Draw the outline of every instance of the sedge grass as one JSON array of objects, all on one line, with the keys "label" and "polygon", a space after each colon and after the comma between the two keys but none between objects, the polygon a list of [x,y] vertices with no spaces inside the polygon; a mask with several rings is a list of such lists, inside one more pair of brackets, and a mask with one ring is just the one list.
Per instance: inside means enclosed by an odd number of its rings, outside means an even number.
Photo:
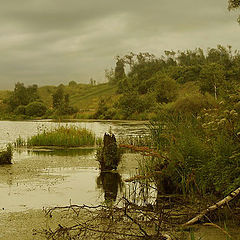
[{"label": "sedge grass", "polygon": [[38,133],[38,134],[27,139],[27,146],[47,146],[68,147],[87,147],[94,146],[97,140],[94,133],[86,129],[74,127],[74,126],[62,126],[49,130],[45,130],[42,132]]}]

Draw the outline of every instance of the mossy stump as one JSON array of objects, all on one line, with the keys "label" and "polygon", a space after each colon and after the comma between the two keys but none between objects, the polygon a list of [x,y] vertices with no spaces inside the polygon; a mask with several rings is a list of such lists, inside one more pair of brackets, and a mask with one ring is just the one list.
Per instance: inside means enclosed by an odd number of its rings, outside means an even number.
[{"label": "mossy stump", "polygon": [[101,171],[116,170],[120,161],[121,156],[120,151],[117,145],[115,136],[116,135],[112,134],[105,133],[104,136],[103,142],[103,146],[98,150],[97,157],[100,164],[100,167]]}]

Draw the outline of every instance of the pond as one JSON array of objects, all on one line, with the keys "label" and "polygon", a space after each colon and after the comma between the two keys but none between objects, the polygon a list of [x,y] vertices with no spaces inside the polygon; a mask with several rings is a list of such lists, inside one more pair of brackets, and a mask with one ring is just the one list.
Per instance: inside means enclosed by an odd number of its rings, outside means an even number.
[{"label": "pond", "polygon": [[[111,198],[116,201],[117,194],[121,189],[123,179],[128,177],[136,172],[138,154],[131,157],[123,156],[123,161],[119,167],[118,172],[112,173],[100,174],[97,163],[95,158],[96,150],[92,149],[76,149],[74,150],[19,150],[14,152],[13,159],[13,164],[8,166],[0,166],[0,189],[1,193],[0,204],[0,211],[8,212],[9,211],[21,211],[31,209],[40,209],[44,207],[57,206],[72,204],[82,204],[95,205]],[[3,147],[8,143],[13,141],[20,136],[25,139],[35,134],[43,129],[47,129],[62,125],[74,125],[92,130],[97,136],[101,136],[110,129],[115,134],[117,138],[122,136],[146,134],[147,128],[143,123],[135,122],[111,122],[107,121],[95,122],[74,122],[64,123],[29,121],[23,122],[1,121],[0,134],[0,146]],[[106,179],[115,184],[105,186]]]},{"label": "pond", "polygon": [[[123,155],[123,159],[117,171],[113,172],[100,174],[99,168],[95,158],[96,150],[92,149],[52,150],[30,150],[23,149],[14,152],[13,160],[13,164],[8,166],[4,165],[0,166],[0,211],[2,219],[4,220],[0,229],[5,229],[3,226],[12,222],[16,231],[16,237],[21,229],[24,237],[25,231],[20,224],[17,228],[18,219],[24,215],[15,215],[26,212],[32,215],[31,211],[48,207],[76,204],[96,205],[106,200],[116,201],[120,192],[123,191],[128,184],[123,181],[137,173],[138,161],[143,158],[140,154],[126,153]],[[2,148],[8,143],[14,142],[16,138],[20,136],[25,139],[35,134],[42,129],[51,128],[61,125],[72,125],[86,128],[93,131],[97,136],[102,137],[104,133],[110,130],[116,135],[117,139],[121,137],[141,135],[147,134],[148,130],[145,122],[119,121],[114,122],[110,121],[92,121],[60,123],[45,121],[24,121],[20,122],[6,121],[0,121],[0,148]],[[195,235],[196,239],[201,239],[212,240],[217,239],[221,240],[226,239],[226,235],[214,227],[201,227],[196,230]],[[235,239],[239,239],[240,233],[239,229],[234,226],[231,230]],[[15,239],[12,230],[5,234],[1,239]],[[8,216],[13,212],[16,219],[14,222]],[[105,184],[110,181],[113,184]],[[28,218],[26,225],[30,222]],[[30,231],[29,226],[25,227]]]}]

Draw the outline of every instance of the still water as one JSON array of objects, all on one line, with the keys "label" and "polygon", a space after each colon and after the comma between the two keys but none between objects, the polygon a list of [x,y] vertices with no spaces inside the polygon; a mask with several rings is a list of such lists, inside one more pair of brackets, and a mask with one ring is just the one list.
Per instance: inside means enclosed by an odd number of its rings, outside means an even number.
[{"label": "still water", "polygon": [[[118,194],[122,188],[122,179],[126,178],[135,173],[139,156],[135,154],[130,156],[125,155],[117,173],[112,173],[100,174],[95,157],[96,151],[92,149],[86,149],[78,150],[44,150],[37,151],[29,150],[14,151],[13,164],[9,166],[0,166],[0,190],[1,194],[0,203],[0,211],[21,211],[31,209],[40,209],[44,207],[66,205],[70,203],[75,204],[89,204],[94,205],[102,202],[105,200],[116,200]],[[20,136],[25,139],[35,134],[43,129],[53,128],[60,125],[72,125],[86,128],[93,131],[97,136],[101,136],[110,129],[118,137],[130,135],[139,135],[147,133],[147,128],[144,123],[130,122],[83,122],[67,123],[45,122],[33,122],[29,121],[23,122],[0,121],[0,147],[4,147],[7,143],[12,142]],[[113,182],[116,184],[106,186],[105,182]]]},{"label": "still water", "polygon": [[[8,166],[0,166],[0,213],[19,212],[25,211],[31,209],[40,209],[55,206],[62,206],[72,204],[80,204],[95,205],[101,203],[106,200],[116,201],[121,192],[128,187],[123,180],[132,176],[136,173],[139,160],[142,160],[142,155],[125,153],[117,172],[100,174],[95,157],[96,152],[92,149],[76,149],[74,150],[37,150],[39,151],[28,150],[14,151],[13,164]],[[24,122],[0,121],[0,149],[20,136],[25,139],[35,134],[42,129],[46,129],[53,128],[59,125],[72,125],[86,128],[92,130],[97,136],[101,136],[110,129],[118,137],[146,134],[148,130],[145,123],[133,122],[111,122],[107,121],[95,122],[56,123],[50,122],[26,121]],[[213,227],[201,227],[196,229],[195,235],[195,239],[213,240],[217,239],[222,240],[227,239],[225,234]],[[233,239],[239,239],[240,232],[238,227],[234,226],[230,231],[234,237]],[[109,182],[114,184],[107,184]]]}]

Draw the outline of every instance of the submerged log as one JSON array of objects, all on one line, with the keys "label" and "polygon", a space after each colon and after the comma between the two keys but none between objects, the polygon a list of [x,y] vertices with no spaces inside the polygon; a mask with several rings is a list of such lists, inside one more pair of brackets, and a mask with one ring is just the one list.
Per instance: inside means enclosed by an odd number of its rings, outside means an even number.
[{"label": "submerged log", "polygon": [[103,147],[100,149],[99,150],[97,155],[101,170],[105,171],[106,170],[111,170],[115,169],[116,170],[120,161],[121,155],[118,147],[116,141],[115,135],[114,134],[110,134],[106,133],[104,135],[103,143]]},{"label": "submerged log", "polygon": [[240,194],[240,187],[234,191],[232,192],[226,197],[215,204],[209,207],[203,211],[195,217],[190,220],[183,225],[185,226],[192,225],[198,222],[199,221],[210,212],[215,210],[227,204],[237,196]]}]

